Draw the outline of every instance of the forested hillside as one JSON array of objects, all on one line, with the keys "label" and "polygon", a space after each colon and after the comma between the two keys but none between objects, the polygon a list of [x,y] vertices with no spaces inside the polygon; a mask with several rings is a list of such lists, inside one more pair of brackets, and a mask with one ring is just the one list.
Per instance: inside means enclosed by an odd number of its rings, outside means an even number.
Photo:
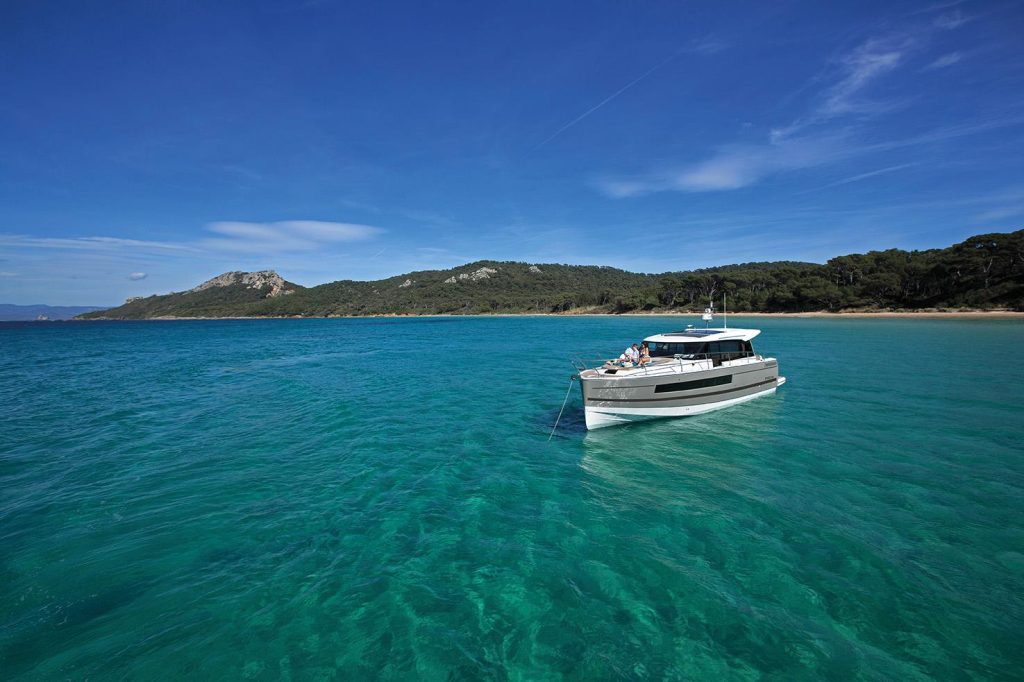
[{"label": "forested hillside", "polygon": [[949,248],[910,252],[895,249],[836,257],[823,264],[791,262],[752,263],[656,275],[633,273],[609,267],[482,261],[452,269],[414,272],[378,281],[339,281],[308,288],[285,282],[274,273],[259,273],[279,282],[273,290],[231,279],[246,273],[228,273],[187,292],[134,300],[114,309],[86,314],[83,318],[139,319],[162,316],[316,316],[388,314],[478,314],[485,313],[618,312],[701,309],[711,297],[718,302],[726,292],[730,310],[756,312],[836,311],[854,309],[1024,308],[1024,231],[979,235]]}]

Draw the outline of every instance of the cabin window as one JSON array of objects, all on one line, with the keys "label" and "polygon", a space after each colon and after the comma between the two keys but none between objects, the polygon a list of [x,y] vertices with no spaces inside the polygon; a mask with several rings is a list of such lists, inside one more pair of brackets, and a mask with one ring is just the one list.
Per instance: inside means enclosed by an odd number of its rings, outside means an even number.
[{"label": "cabin window", "polygon": [[718,360],[731,360],[753,355],[752,347],[749,341],[731,340],[712,342],[659,342],[650,344],[650,348],[652,357],[672,357],[678,355],[682,356],[686,359],[704,359],[709,357]]},{"label": "cabin window", "polygon": [[692,356],[701,356],[708,351],[706,349],[707,344],[703,342],[676,343],[659,342],[650,344],[650,348],[652,357],[671,357],[675,355]]},{"label": "cabin window", "polygon": [[655,386],[655,393],[660,393],[680,391],[697,389],[728,384],[732,382],[732,375],[725,375],[711,378],[668,384],[663,384]]},{"label": "cabin window", "polygon": [[729,340],[711,343],[710,353],[715,357],[719,358],[724,361],[731,360],[743,357],[743,346],[741,341],[735,340]]}]

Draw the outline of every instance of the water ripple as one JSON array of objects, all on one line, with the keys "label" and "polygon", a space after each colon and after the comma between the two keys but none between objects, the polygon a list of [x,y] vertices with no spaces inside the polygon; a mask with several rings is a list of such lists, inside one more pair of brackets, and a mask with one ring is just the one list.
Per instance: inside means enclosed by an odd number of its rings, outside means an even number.
[{"label": "water ripple", "polygon": [[776,396],[700,417],[586,432],[577,394],[572,397],[553,440],[546,442],[572,368],[552,349],[554,340],[568,355],[596,356],[665,327],[663,320],[643,318],[473,318],[0,325],[0,665],[6,679],[102,678],[355,679],[1013,679],[1024,664],[1019,645],[1024,619],[1024,387],[1024,361],[1006,350],[1024,342],[1024,324],[992,321],[760,320],[764,350],[777,354],[790,381]]}]

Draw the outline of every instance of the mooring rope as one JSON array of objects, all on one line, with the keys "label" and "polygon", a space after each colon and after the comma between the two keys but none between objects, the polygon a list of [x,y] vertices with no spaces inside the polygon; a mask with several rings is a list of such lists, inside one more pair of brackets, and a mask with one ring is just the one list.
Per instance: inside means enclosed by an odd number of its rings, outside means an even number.
[{"label": "mooring rope", "polygon": [[569,385],[556,421],[547,440],[550,442],[557,428],[559,422],[572,389],[575,377],[571,377]]}]

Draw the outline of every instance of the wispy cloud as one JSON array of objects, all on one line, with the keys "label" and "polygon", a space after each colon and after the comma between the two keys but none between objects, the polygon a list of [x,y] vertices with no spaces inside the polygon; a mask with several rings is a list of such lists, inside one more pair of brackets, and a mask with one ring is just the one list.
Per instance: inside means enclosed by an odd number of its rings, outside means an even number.
[{"label": "wispy cloud", "polygon": [[841,116],[852,114],[875,114],[893,110],[899,106],[899,102],[883,101],[866,97],[865,92],[873,83],[899,66],[914,46],[914,41],[905,35],[883,38],[873,38],[840,57],[835,68],[831,85],[827,86],[817,97],[818,101],[809,114],[784,127],[773,129],[771,133],[772,141],[777,141],[794,134],[809,126],[824,123]]},{"label": "wispy cloud", "polygon": [[837,83],[827,90],[825,100],[817,112],[819,116],[828,118],[850,113],[874,112],[880,109],[878,104],[860,97],[862,93],[870,84],[881,76],[895,69],[903,59],[911,44],[910,39],[876,39],[870,40],[842,59],[844,75]]},{"label": "wispy cloud", "polygon": [[[364,224],[302,220],[260,223],[223,221],[208,224],[205,229],[217,236],[188,241],[174,242],[141,240],[102,236],[64,238],[38,237],[10,234],[0,234],[0,247],[24,249],[47,249],[68,251],[129,254],[144,253],[195,257],[212,252],[265,253],[270,254],[297,251],[311,251],[338,244],[367,240],[384,232],[382,228]],[[131,279],[143,279],[144,273],[134,272]]]},{"label": "wispy cloud", "polygon": [[975,222],[989,222],[1024,216],[1024,187],[1017,187],[1008,190],[1004,193],[982,198],[982,202],[988,204],[990,208],[974,216]]},{"label": "wispy cloud", "polygon": [[[45,301],[62,287],[62,302],[77,302],[84,305],[121,300],[128,296],[144,295],[188,288],[214,274],[230,270],[275,268],[287,273],[291,281],[328,281],[372,268],[364,252],[376,249],[357,246],[369,243],[385,230],[379,227],[355,223],[301,220],[258,223],[222,221],[208,224],[202,234],[179,241],[151,241],[102,236],[76,237],[49,237],[0,234],[0,267],[17,272],[17,276],[0,277],[7,284],[0,286],[0,300],[16,295]],[[6,292],[16,281],[18,285],[15,294]],[[7,265],[17,262],[17,269]]]},{"label": "wispy cloud", "polygon": [[707,36],[692,41],[682,48],[681,53],[687,54],[710,55],[716,54],[729,48],[729,44],[713,36]]},{"label": "wispy cloud", "polygon": [[954,65],[962,60],[964,56],[962,52],[957,51],[940,56],[924,68],[927,70],[939,69]]},{"label": "wispy cloud", "polygon": [[[625,198],[666,191],[701,192],[732,190],[750,186],[774,175],[832,164],[872,153],[934,143],[1024,123],[1020,112],[1010,111],[982,120],[941,127],[889,141],[874,142],[864,139],[867,122],[875,117],[902,108],[909,101],[902,95],[895,97],[882,89],[888,77],[911,64],[927,45],[937,30],[955,28],[971,19],[954,9],[934,19],[931,24],[898,30],[869,38],[831,60],[823,75],[812,80],[813,89],[805,112],[785,125],[771,129],[765,143],[721,144],[704,160],[680,166],[627,176],[607,176],[595,183],[602,192],[613,198]],[[825,187],[849,183],[907,168],[913,164],[891,164],[880,169],[840,180]],[[965,58],[966,52],[956,51],[939,56],[925,69],[947,68]],[[938,11],[957,3],[948,3],[929,11]]]},{"label": "wispy cloud", "polygon": [[100,236],[73,238],[59,238],[31,237],[20,235],[0,234],[0,246],[30,248],[65,249],[91,251],[100,251],[116,249],[130,249],[156,251],[176,251],[181,252],[196,251],[196,247],[181,243],[128,239]]},{"label": "wispy cloud", "polygon": [[201,239],[198,243],[202,247],[215,250],[248,253],[304,251],[313,251],[324,245],[369,239],[382,232],[381,228],[362,224],[301,220],[263,223],[243,222],[215,222],[208,225],[206,229],[219,236]]},{"label": "wispy cloud", "polygon": [[903,16],[912,16],[934,12],[963,4],[971,0],[945,0],[947,1],[936,3],[907,13]]},{"label": "wispy cloud", "polygon": [[751,185],[771,174],[814,167],[837,159],[848,154],[842,136],[824,136],[783,139],[774,144],[752,145],[734,145],[723,147],[709,159],[674,171],[639,177],[601,180],[598,185],[605,193],[614,198],[631,197],[661,191],[701,192],[737,189]]},{"label": "wispy cloud", "polygon": [[[205,256],[256,253],[270,255],[294,252],[304,252],[328,249],[336,245],[372,239],[384,231],[381,227],[347,222],[330,222],[319,220],[283,220],[276,222],[213,222],[205,226],[215,237],[179,242],[160,242],[124,239],[113,237],[85,237],[67,238],[29,237],[22,235],[0,235],[0,247],[23,250],[50,250],[83,253],[110,254],[125,258],[149,255],[156,257],[200,258]],[[135,281],[144,280],[147,274],[139,269],[128,274],[128,279]]]},{"label": "wispy cloud", "polygon": [[937,28],[945,30],[950,30],[955,29],[971,21],[974,18],[964,15],[959,9],[955,11],[940,15],[933,20],[933,25]]},{"label": "wispy cloud", "polygon": [[939,127],[918,135],[904,137],[899,139],[864,145],[860,148],[860,152],[867,153],[933,143],[981,134],[991,131],[1009,127],[1024,125],[1024,114],[1011,113],[1006,115],[994,117],[987,120],[975,121],[959,124]]},{"label": "wispy cloud", "polygon": [[[774,143],[758,145],[730,145],[722,147],[707,160],[674,170],[627,177],[606,177],[594,183],[603,193],[612,198],[626,198],[667,191],[700,192],[731,190],[747,187],[776,174],[828,165],[870,154],[942,142],[1024,124],[1024,115],[1011,114],[993,119],[936,128],[920,134],[882,142],[862,143],[845,133],[815,136],[801,136],[778,139]],[[914,164],[910,163],[884,168],[862,177],[855,176],[839,183],[852,182],[883,172],[893,172]]]},{"label": "wispy cloud", "polygon": [[974,219],[979,222],[996,221],[1024,215],[1024,203],[1018,203],[1018,204],[999,207],[984,212],[977,215]]}]

